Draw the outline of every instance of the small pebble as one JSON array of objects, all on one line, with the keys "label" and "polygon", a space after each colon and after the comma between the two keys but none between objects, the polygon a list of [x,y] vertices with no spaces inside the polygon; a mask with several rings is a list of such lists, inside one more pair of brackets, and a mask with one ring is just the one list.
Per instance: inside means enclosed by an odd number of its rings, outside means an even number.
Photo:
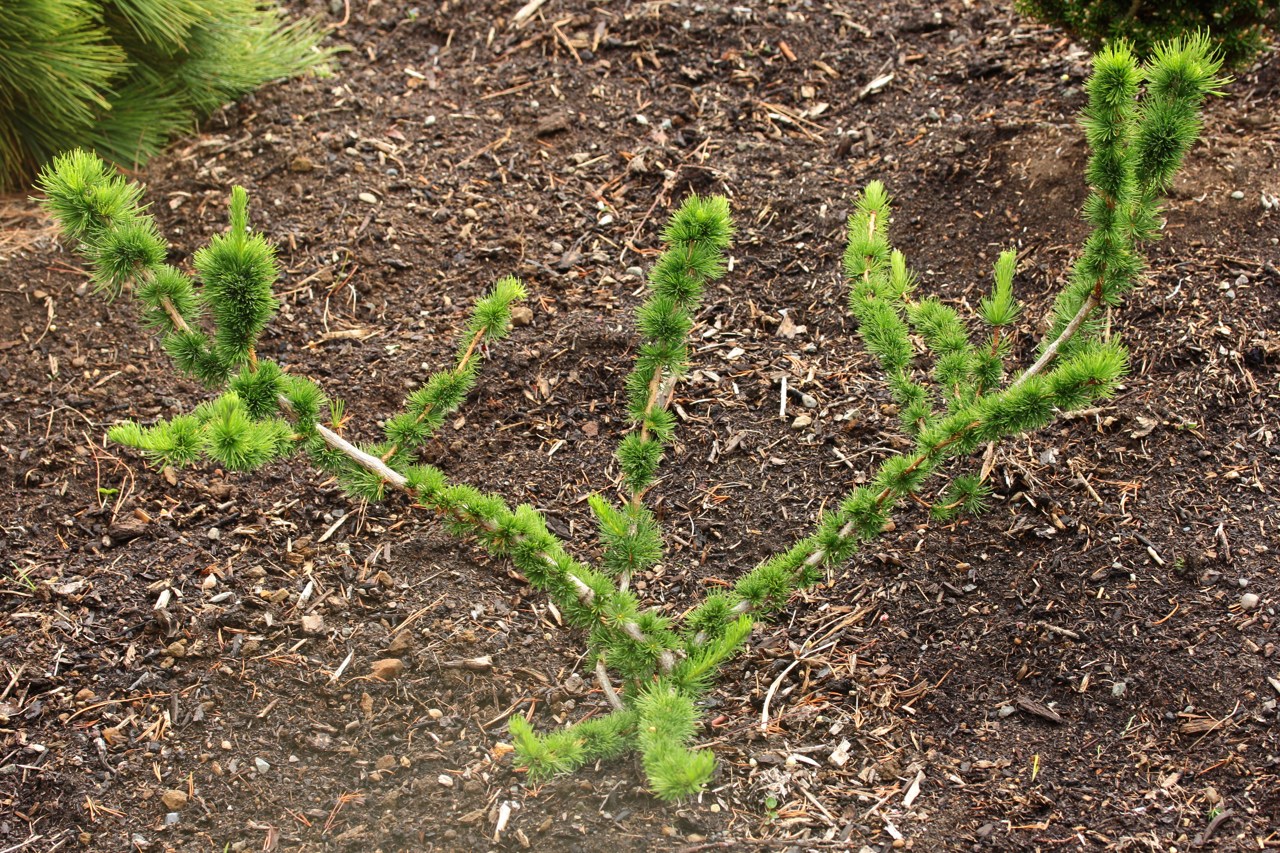
[{"label": "small pebble", "polygon": [[188,796],[186,792],[178,789],[171,789],[164,792],[161,796],[161,800],[165,807],[172,813],[176,813],[186,806],[188,800]]},{"label": "small pebble", "polygon": [[378,200],[376,196],[368,192],[361,192],[358,196],[359,200],[368,204],[377,204]]},{"label": "small pebble", "polygon": [[395,658],[387,658],[373,661],[371,664],[372,675],[376,678],[383,681],[389,681],[399,677],[405,671],[405,665],[402,660]]},{"label": "small pebble", "polygon": [[1248,611],[1255,609],[1258,605],[1260,600],[1258,595],[1253,593],[1246,593],[1240,597],[1240,605],[1243,610]]},{"label": "small pebble", "polygon": [[271,768],[271,764],[259,757],[254,759],[254,765],[259,774],[266,774]]},{"label": "small pebble", "polygon": [[514,327],[522,327],[531,325],[533,321],[534,317],[532,310],[526,306],[518,305],[511,308],[511,322]]},{"label": "small pebble", "polygon": [[792,429],[802,429],[810,426],[813,422],[813,418],[806,414],[801,414],[794,419],[791,425]]},{"label": "small pebble", "polygon": [[437,779],[438,783],[442,786],[448,788],[452,788],[454,785],[454,778],[446,774],[440,774]]},{"label": "small pebble", "polygon": [[630,276],[640,277],[644,277],[644,270],[638,266],[632,266],[625,270],[626,274]]},{"label": "small pebble", "polygon": [[1235,200],[1241,200],[1245,198],[1244,192],[1239,190],[1231,192],[1231,198]]},{"label": "small pebble", "polygon": [[411,632],[403,631],[393,637],[387,648],[387,654],[393,657],[406,654],[412,651],[414,647],[414,638]]},{"label": "small pebble", "polygon": [[180,819],[180,815],[176,812],[167,812],[164,817],[164,824],[167,826],[172,826],[177,824]]}]

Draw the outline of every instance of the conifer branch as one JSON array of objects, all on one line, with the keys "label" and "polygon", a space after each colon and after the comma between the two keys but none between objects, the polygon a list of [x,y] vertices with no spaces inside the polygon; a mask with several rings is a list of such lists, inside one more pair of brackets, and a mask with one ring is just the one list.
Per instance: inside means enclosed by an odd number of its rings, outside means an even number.
[{"label": "conifer branch", "polygon": [[[127,423],[111,428],[112,439],[143,450],[160,462],[186,464],[206,452],[233,469],[249,469],[297,449],[299,439],[320,466],[336,474],[350,493],[381,499],[388,487],[445,516],[455,532],[475,535],[490,551],[510,557],[535,585],[546,590],[575,624],[591,626],[608,687],[606,661],[613,659],[639,683],[654,674],[671,672],[675,666],[674,641],[660,616],[637,610],[634,601],[602,575],[569,557],[562,544],[548,531],[541,515],[527,506],[512,510],[497,497],[451,483],[435,468],[408,466],[400,445],[406,441],[421,442],[448,412],[457,406],[473,384],[481,344],[507,335],[511,302],[524,296],[523,286],[508,277],[475,306],[454,370],[436,374],[406,401],[406,411],[386,423],[391,446],[372,453],[315,420],[324,396],[312,382],[284,374],[274,363],[258,361],[232,380],[233,390],[189,415],[146,429]],[[170,335],[192,342],[191,350],[175,352],[179,365],[204,371],[205,379],[226,375],[236,360],[250,361],[254,341],[275,305],[269,289],[275,274],[271,246],[247,228],[247,198],[239,188],[233,194],[231,231],[197,254],[197,266],[208,287],[206,299],[220,325],[222,347],[204,346],[202,333],[192,325],[198,314],[183,311],[174,296],[196,305],[187,280],[159,265],[163,253],[120,262],[100,250],[122,226],[153,235],[154,223],[140,210],[140,188],[121,179],[93,157],[76,152],[56,161],[42,179],[47,204],[72,238],[83,241],[96,267],[122,270],[110,278],[116,293],[133,280],[139,297],[165,319]],[[629,713],[606,725],[583,726],[591,736],[615,742]],[[269,419],[276,410],[295,421],[297,430],[284,430],[281,421]],[[164,273],[178,290],[155,289]],[[702,257],[700,270],[716,269],[717,259]],[[616,693],[604,690],[612,705],[620,703]]]},{"label": "conifer branch", "polygon": [[1012,383],[1010,387],[1017,387],[1042,372],[1047,365],[1054,360],[1060,351],[1069,344],[1094,311],[1102,303],[1096,291],[1091,292],[1065,327],[1042,351],[1035,363],[1029,367]]},{"label": "conifer branch", "polygon": [[189,332],[190,328],[185,320],[177,310],[170,297],[168,295],[160,297],[160,305],[174,327],[175,328],[185,332]]},{"label": "conifer branch", "polygon": [[596,517],[602,546],[601,569],[618,577],[620,591],[629,590],[631,576],[656,564],[662,553],[662,540],[655,517],[642,503],[643,494],[653,483],[666,446],[673,437],[675,422],[668,409],[677,379],[688,371],[688,337],[706,283],[722,276],[725,270],[724,252],[731,240],[732,230],[727,201],[722,197],[701,198],[692,194],[672,217],[663,234],[667,247],[653,267],[648,280],[650,295],[635,314],[643,339],[635,367],[626,382],[632,429],[621,441],[616,456],[620,465],[626,501],[617,509],[600,496],[592,496],[590,505]]},{"label": "conifer branch", "polygon": [[902,314],[906,295],[915,284],[901,253],[892,249],[888,238],[889,196],[882,182],[872,181],[860,195],[848,222],[844,269],[850,285],[848,304],[851,312],[858,321],[858,333],[887,376],[892,396],[899,407],[899,419],[908,435],[915,435],[934,419],[928,390],[911,379],[912,346]]},{"label": "conifer branch", "polygon": [[623,710],[623,704],[611,682],[607,667],[603,659],[598,657],[595,667],[595,673],[599,684],[603,693],[611,707],[618,711]]},{"label": "conifer branch", "polygon": [[[322,424],[316,424],[315,429],[327,446],[348,457],[355,463],[378,477],[387,484],[412,497],[412,492],[408,490],[406,477],[389,467],[383,459],[366,452]],[[283,407],[288,404],[288,399],[281,396],[280,401]]]},{"label": "conifer branch", "polygon": [[[454,372],[455,376],[465,375],[470,366],[471,358],[484,335],[484,329],[474,331],[463,355],[459,360]],[[435,402],[432,400],[432,404],[424,406],[420,412],[413,416],[413,426],[418,427],[430,418],[434,410]],[[395,457],[401,449],[400,442],[392,441],[389,448],[383,453],[381,458],[384,463]]]}]

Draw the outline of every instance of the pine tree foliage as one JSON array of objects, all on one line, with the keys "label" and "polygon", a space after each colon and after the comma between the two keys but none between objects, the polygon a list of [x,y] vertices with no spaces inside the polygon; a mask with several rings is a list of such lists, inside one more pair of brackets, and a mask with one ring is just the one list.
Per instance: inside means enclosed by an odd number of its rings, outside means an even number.
[{"label": "pine tree foliage", "polygon": [[[130,287],[143,303],[144,319],[164,333],[181,369],[207,358],[223,370],[222,395],[177,418],[147,427],[127,423],[111,428],[111,439],[138,449],[158,464],[190,464],[204,457],[238,471],[303,449],[352,494],[376,500],[393,488],[441,517],[448,529],[509,560],[531,584],[546,593],[567,622],[587,633],[589,658],[614,711],[555,731],[538,734],[523,716],[509,722],[517,765],[539,780],[631,752],[637,753],[652,792],[674,800],[701,791],[715,773],[712,753],[692,748],[699,731],[699,702],[758,622],[783,609],[797,589],[812,585],[881,533],[899,503],[919,501],[931,478],[988,443],[1019,436],[1113,393],[1128,367],[1126,349],[1094,321],[1102,306],[1119,304],[1142,268],[1136,246],[1159,232],[1157,200],[1198,132],[1200,102],[1221,84],[1208,42],[1197,38],[1162,47],[1144,67],[1123,46],[1106,49],[1096,59],[1084,124],[1093,153],[1086,177],[1092,190],[1084,213],[1094,227],[1072,272],[1037,362],[1010,382],[1004,377],[1020,309],[1013,295],[1017,255],[1003,252],[995,264],[993,288],[977,312],[986,330],[975,339],[960,314],[938,299],[913,297],[915,278],[888,238],[892,207],[884,186],[873,181],[859,197],[850,221],[845,271],[859,336],[887,373],[889,392],[901,406],[911,448],[881,460],[865,484],[854,487],[797,542],[680,614],[644,605],[626,581],[663,558],[659,522],[638,498],[651,483],[671,433],[665,414],[673,382],[687,370],[687,344],[703,286],[721,274],[732,227],[724,200],[693,198],[676,213],[664,234],[669,245],[650,274],[651,293],[636,315],[643,339],[627,389],[633,429],[619,446],[619,460],[630,499],[617,507],[600,495],[590,498],[604,548],[597,567],[572,556],[538,510],[451,480],[436,467],[415,463],[414,451],[471,389],[488,345],[505,335],[512,301],[525,295],[519,282],[505,278],[478,305],[459,338],[455,365],[432,376],[385,425],[386,441],[361,447],[342,439],[343,408],[312,383],[252,354],[269,293],[268,250],[248,230],[245,196],[233,194],[231,229],[203,254],[198,283],[140,248],[147,240],[117,237],[126,226],[151,235],[139,190],[77,152],[58,159],[42,178],[49,208],[83,249],[108,295]],[[938,520],[984,509],[992,494],[979,475],[948,475],[931,509]],[[218,335],[221,325],[238,331],[233,339]],[[327,404],[332,429],[319,423]]]},{"label": "pine tree foliage", "polygon": [[1151,57],[1154,51],[1170,41],[1203,32],[1228,66],[1243,66],[1265,47],[1265,31],[1280,28],[1280,4],[1275,0],[1018,0],[1019,11],[1062,29],[1088,42],[1094,49],[1123,40],[1131,44],[1140,57]]},{"label": "pine tree foliage", "polygon": [[621,440],[617,456],[629,500],[619,509],[597,495],[589,503],[596,516],[602,548],[601,569],[610,575],[620,577],[624,590],[632,575],[654,566],[661,558],[662,542],[656,519],[641,501],[644,491],[654,484],[665,446],[673,439],[675,420],[669,409],[675,382],[688,371],[688,338],[707,283],[723,276],[727,267],[724,254],[731,241],[733,232],[727,199],[717,196],[703,198],[695,194],[688,197],[672,217],[663,233],[666,249],[652,268],[648,280],[649,296],[636,312],[636,324],[643,338],[635,367],[626,380],[629,415],[634,429]]},{"label": "pine tree foliage", "polygon": [[253,360],[255,343],[278,306],[271,289],[278,275],[274,248],[263,235],[248,230],[248,197],[243,187],[233,187],[230,205],[230,229],[226,234],[216,235],[208,246],[196,251],[193,264],[204,286],[204,300],[209,306],[216,331],[213,337],[213,345],[218,359],[229,367]]},{"label": "pine tree foliage", "polygon": [[322,34],[312,21],[287,22],[280,10],[254,0],[5,0],[0,5],[0,189],[22,183],[55,154],[77,147],[87,148],[123,165],[136,164],[159,152],[174,135],[192,130],[195,122],[223,105],[274,79],[296,75],[317,67],[324,57],[316,48]]},{"label": "pine tree foliage", "polygon": [[[141,186],[123,179],[96,156],[77,149],[58,157],[42,172],[36,186],[45,193],[44,208],[58,220],[89,262],[96,288],[112,299],[131,286],[144,305],[144,322],[162,332],[164,345],[182,371],[215,388],[223,383],[243,364],[254,360],[255,343],[276,308],[271,289],[278,274],[274,259],[274,247],[260,234],[248,229],[248,196],[240,186],[232,189],[231,228],[198,252],[194,260],[203,288],[199,290],[191,277],[164,262],[168,246],[141,202]],[[207,308],[214,328],[212,336],[202,330]]]},{"label": "pine tree foliage", "polygon": [[[1199,115],[1205,97],[1219,92],[1226,79],[1217,76],[1222,64],[1207,37],[1197,35],[1158,46],[1149,62],[1139,67],[1132,51],[1122,42],[1105,47],[1094,57],[1094,71],[1087,85],[1088,102],[1082,121],[1091,151],[1085,174],[1091,190],[1084,207],[1085,218],[1093,227],[1082,254],[1071,270],[1069,283],[1057,299],[1042,351],[1076,319],[1099,304],[1117,305],[1139,277],[1146,264],[1137,246],[1159,237],[1159,196],[1165,191],[1200,131]],[[1099,321],[1085,317],[1082,330],[1064,347],[1064,354],[1091,345],[1100,331]],[[1146,95],[1139,100],[1137,94],[1145,81]]]},{"label": "pine tree foliage", "polygon": [[844,263],[845,274],[850,283],[849,308],[856,319],[865,345],[876,358],[888,381],[906,433],[914,435],[934,418],[933,406],[928,390],[913,379],[911,372],[913,353],[906,320],[906,295],[914,287],[915,277],[908,271],[903,254],[892,250],[887,233],[889,196],[883,182],[871,181],[857,200],[854,214],[849,218]]},{"label": "pine tree foliage", "polygon": [[118,425],[108,430],[108,440],[141,450],[157,465],[179,467],[195,463],[203,458],[232,471],[250,471],[297,450],[293,425],[283,419],[271,417],[256,419],[235,391],[231,391],[198,407],[189,415],[182,415],[146,428],[131,422]]},{"label": "pine tree foliage", "polygon": [[690,750],[689,745],[696,733],[699,714],[690,696],[659,680],[645,688],[637,700],[637,742],[646,774],[657,796],[667,801],[698,793],[710,779],[715,767],[714,756],[710,750]]},{"label": "pine tree foliage", "polygon": [[[111,428],[109,439],[140,450],[155,464],[179,467],[207,459],[229,470],[247,471],[305,449],[322,468],[346,475],[343,483],[352,494],[381,498],[386,484],[326,444],[316,427],[325,405],[340,426],[342,415],[339,401],[327,401],[317,385],[255,355],[258,340],[278,306],[271,289],[278,276],[274,245],[249,226],[248,194],[240,186],[231,189],[229,229],[194,254],[195,278],[164,262],[168,247],[142,203],[142,187],[124,179],[96,156],[78,149],[56,157],[42,172],[37,186],[45,193],[44,205],[87,260],[100,292],[113,299],[131,287],[141,303],[143,323],[157,329],[179,369],[215,388],[227,387],[226,393],[186,414],[145,427],[130,422]],[[502,339],[508,332],[511,303],[525,296],[521,282],[508,276],[474,307],[454,370],[436,374],[406,401],[406,412],[387,422],[388,443],[365,449],[378,455],[403,461],[467,397],[485,344]]]},{"label": "pine tree foliage", "polygon": [[629,415],[636,429],[626,437],[617,451],[624,482],[631,495],[638,496],[653,483],[664,446],[671,440],[675,421],[668,409],[673,383],[688,370],[687,339],[706,284],[723,276],[725,269],[724,251],[731,241],[732,231],[727,200],[722,197],[703,198],[692,194],[673,216],[663,235],[668,246],[652,269],[649,278],[650,296],[637,311],[636,322],[643,339],[636,365],[626,382]]}]

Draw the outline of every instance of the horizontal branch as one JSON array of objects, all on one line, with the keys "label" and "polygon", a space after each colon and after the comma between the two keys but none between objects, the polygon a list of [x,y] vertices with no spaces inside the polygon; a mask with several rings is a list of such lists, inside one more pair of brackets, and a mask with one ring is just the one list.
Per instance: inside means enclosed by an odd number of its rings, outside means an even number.
[{"label": "horizontal branch", "polygon": [[[329,428],[317,423],[315,427],[326,446],[345,455],[362,468],[375,474],[386,484],[411,497],[416,497],[405,476],[392,468],[383,460],[361,449]],[[570,573],[568,577],[577,589],[580,601],[589,607],[596,597],[595,591],[578,577]],[[642,646],[650,641],[636,622],[629,620],[620,625],[622,633]],[[161,297],[162,307],[179,330],[190,331],[189,326],[168,297]],[[296,417],[292,404],[284,395],[277,395],[277,403],[287,416]],[[663,671],[669,673],[674,666],[674,657],[665,650],[658,660]],[[478,344],[480,336],[475,335],[462,359],[463,365],[467,362]],[[558,565],[553,556],[545,552],[539,552],[539,556],[550,566],[554,567]]]},{"label": "horizontal branch", "polygon": [[[410,488],[406,477],[388,466],[384,461],[364,451],[336,433],[320,424],[316,424],[316,429],[327,446],[345,455],[362,468],[376,474],[388,485],[412,498],[417,498],[416,492]],[[567,572],[567,577],[577,590],[580,602],[589,607],[594,601],[597,592],[574,574]],[[622,633],[640,645],[647,645],[650,641],[637,622],[626,620],[619,627]],[[659,663],[664,672],[670,672],[674,665],[674,657],[665,650],[659,657]],[[541,550],[537,555],[552,568],[559,565],[553,556]],[[281,395],[277,398],[280,405],[290,416],[294,413],[287,399]],[[492,532],[497,527],[490,522],[481,525]],[[459,512],[453,511],[452,515],[460,520],[469,521],[463,518]],[[518,533],[514,538],[517,542],[522,541],[524,537]]]},{"label": "horizontal branch", "polygon": [[[1096,288],[1089,295],[1063,331],[1045,349],[1036,362],[1019,376],[1006,390],[1015,388],[1042,372],[1057,355],[1075,336],[1091,314],[1102,303]],[[806,568],[816,567],[827,558],[829,551],[825,546],[818,546],[808,554],[802,564]],[[755,607],[749,600],[743,599],[735,604],[730,612],[736,616],[748,615]],[[841,527],[837,535],[838,540],[844,540],[853,534],[856,528],[852,520]],[[927,454],[921,452],[907,470],[914,470],[925,461]],[[878,496],[877,504],[881,506],[891,498],[891,491],[887,489]],[[960,439],[960,432],[938,446],[942,447]],[[971,430],[977,423],[968,425]],[[706,639],[700,632],[699,639]]]}]

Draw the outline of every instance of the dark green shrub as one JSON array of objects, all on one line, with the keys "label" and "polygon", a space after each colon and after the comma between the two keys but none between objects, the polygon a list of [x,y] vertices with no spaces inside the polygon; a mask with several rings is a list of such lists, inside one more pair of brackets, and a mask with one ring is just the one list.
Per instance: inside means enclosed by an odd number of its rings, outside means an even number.
[{"label": "dark green shrub", "polygon": [[315,48],[322,35],[312,22],[285,23],[280,11],[252,0],[3,0],[0,4],[0,189],[24,183],[53,155],[75,147],[91,149],[124,166],[136,164],[159,152],[175,134],[188,129],[216,108],[274,79],[305,72],[324,58]]},{"label": "dark green shrub", "polygon": [[1017,0],[1019,10],[1087,41],[1095,48],[1105,42],[1126,38],[1140,56],[1148,56],[1157,43],[1198,32],[1207,32],[1211,41],[1223,57],[1226,65],[1239,66],[1254,57],[1264,46],[1263,32],[1265,27],[1275,28],[1280,18],[1280,0]]}]

